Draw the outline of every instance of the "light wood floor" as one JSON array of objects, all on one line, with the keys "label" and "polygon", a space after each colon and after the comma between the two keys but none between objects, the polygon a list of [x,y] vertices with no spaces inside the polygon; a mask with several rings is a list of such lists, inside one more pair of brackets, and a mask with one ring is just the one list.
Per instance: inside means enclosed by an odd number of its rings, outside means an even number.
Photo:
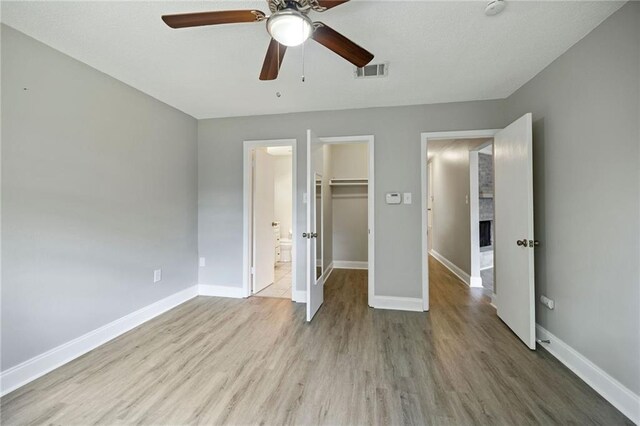
[{"label": "light wood floor", "polygon": [[1,399],[2,424],[341,424],[494,424],[515,425],[538,424],[631,424],[628,420],[544,350],[528,351],[498,318],[482,292],[470,291],[437,262],[431,259],[431,312],[418,313],[371,310],[366,305],[366,271],[335,270],[326,286],[325,303],[311,324],[304,323],[304,306],[284,299],[254,298],[244,300],[198,297],[12,393]]}]

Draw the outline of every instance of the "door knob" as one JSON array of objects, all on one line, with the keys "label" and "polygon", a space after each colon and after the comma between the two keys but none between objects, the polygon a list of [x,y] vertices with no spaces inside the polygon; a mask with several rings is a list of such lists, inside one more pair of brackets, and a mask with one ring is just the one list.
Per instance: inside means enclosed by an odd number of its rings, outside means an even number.
[{"label": "door knob", "polygon": [[317,233],[312,233],[311,236],[311,238],[317,238]]},{"label": "door knob", "polygon": [[523,240],[517,240],[516,243],[518,246],[527,247],[528,245],[528,241],[525,239],[521,239]]},{"label": "door knob", "polygon": [[310,238],[310,234],[309,234],[305,232],[305,233],[302,234],[303,238]]}]

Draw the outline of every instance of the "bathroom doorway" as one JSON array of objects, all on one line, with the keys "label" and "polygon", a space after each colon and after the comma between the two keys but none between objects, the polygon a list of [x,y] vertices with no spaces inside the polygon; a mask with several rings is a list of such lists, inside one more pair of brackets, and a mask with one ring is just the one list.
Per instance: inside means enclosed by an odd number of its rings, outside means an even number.
[{"label": "bathroom doorway", "polygon": [[245,141],[244,193],[245,197],[244,217],[245,223],[244,289],[246,296],[284,298],[293,300],[293,289],[295,289],[295,232],[295,174],[296,170],[295,151],[295,140],[279,140],[275,141]]}]

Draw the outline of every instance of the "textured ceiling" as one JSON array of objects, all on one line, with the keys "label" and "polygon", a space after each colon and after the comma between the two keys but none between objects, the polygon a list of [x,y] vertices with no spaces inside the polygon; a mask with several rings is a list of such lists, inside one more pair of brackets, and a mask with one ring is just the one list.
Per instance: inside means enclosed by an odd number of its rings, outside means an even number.
[{"label": "textured ceiling", "polygon": [[355,0],[321,14],[312,12],[312,19],[321,20],[375,54],[374,62],[390,61],[389,77],[383,79],[354,80],[352,65],[313,41],[307,43],[305,49],[306,82],[301,82],[302,47],[287,50],[279,80],[261,83],[258,77],[269,40],[264,23],[227,25],[171,30],[159,19],[162,14],[210,10],[256,8],[269,12],[265,1],[228,0],[209,2],[117,2],[84,1],[2,2],[2,22],[197,118],[448,102],[505,98],[521,86],[621,6],[621,2],[543,1],[537,2],[509,1],[503,14],[493,17],[484,16],[485,1],[460,2],[454,1],[377,1]]}]

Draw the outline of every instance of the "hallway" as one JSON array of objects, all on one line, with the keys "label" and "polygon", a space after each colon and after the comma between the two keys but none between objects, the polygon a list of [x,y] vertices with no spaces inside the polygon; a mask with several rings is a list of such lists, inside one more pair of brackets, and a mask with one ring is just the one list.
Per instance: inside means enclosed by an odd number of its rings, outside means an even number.
[{"label": "hallway", "polygon": [[530,351],[506,328],[481,292],[472,293],[439,263],[430,258],[431,311],[427,313],[373,310],[367,307],[367,271],[334,270],[325,288],[325,303],[311,324],[304,323],[304,305],[281,299],[256,297],[242,300],[205,297],[196,298],[2,398],[2,424],[48,423],[153,424],[382,424],[631,424],[626,418],[544,350]]}]

